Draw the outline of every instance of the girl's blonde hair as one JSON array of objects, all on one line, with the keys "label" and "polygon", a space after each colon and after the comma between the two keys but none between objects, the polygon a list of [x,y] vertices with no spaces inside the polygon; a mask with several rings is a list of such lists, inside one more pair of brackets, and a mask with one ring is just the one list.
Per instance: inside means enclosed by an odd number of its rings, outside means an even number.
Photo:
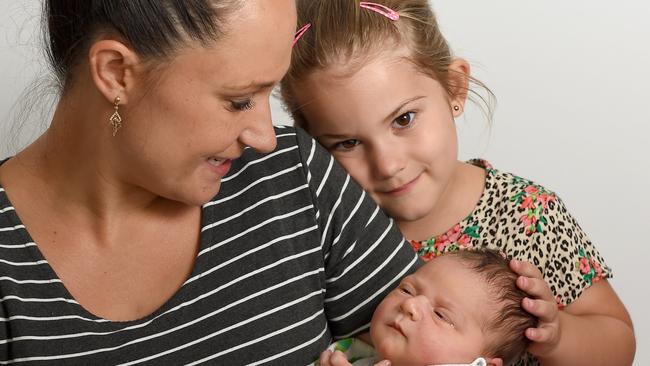
[{"label": "girl's blonde hair", "polygon": [[[454,85],[449,67],[454,58],[447,42],[441,33],[434,14],[426,0],[378,0],[373,3],[386,6],[399,14],[399,20],[393,21],[378,13],[361,7],[359,0],[297,0],[298,20],[299,27],[309,23],[311,26],[295,44],[290,69],[281,84],[281,95],[287,111],[292,115],[297,126],[308,129],[306,121],[294,96],[299,92],[299,82],[315,71],[326,69],[333,65],[345,65],[352,74],[372,57],[380,55],[384,51],[405,46],[409,53],[408,58],[420,72],[437,80],[450,96],[458,92],[460,86]],[[463,92],[471,92],[475,98],[470,98],[484,105],[483,111],[490,121],[494,96],[485,85],[473,77],[463,75],[469,83],[483,88],[487,93],[487,97],[470,89]]]}]

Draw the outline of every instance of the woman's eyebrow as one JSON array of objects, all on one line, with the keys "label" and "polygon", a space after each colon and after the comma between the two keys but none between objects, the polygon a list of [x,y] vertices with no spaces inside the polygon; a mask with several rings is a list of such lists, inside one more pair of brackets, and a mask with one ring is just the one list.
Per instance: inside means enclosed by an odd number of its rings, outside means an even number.
[{"label": "woman's eyebrow", "polygon": [[277,81],[261,81],[259,82],[252,82],[248,84],[238,85],[226,85],[223,87],[229,90],[241,92],[248,91],[252,91],[270,88],[274,87],[277,83]]}]

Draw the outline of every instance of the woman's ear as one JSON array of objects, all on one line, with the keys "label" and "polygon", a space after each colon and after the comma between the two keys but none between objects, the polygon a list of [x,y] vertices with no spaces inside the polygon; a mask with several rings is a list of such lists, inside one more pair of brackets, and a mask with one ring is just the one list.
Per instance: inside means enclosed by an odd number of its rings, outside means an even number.
[{"label": "woman's ear", "polygon": [[448,79],[450,95],[450,104],[451,104],[454,117],[458,117],[463,112],[469,89],[470,65],[465,59],[457,58],[450,63],[448,70]]},{"label": "woman's ear", "polygon": [[503,360],[500,358],[487,358],[486,360],[488,366],[503,366]]},{"label": "woman's ear", "polygon": [[88,61],[92,79],[99,92],[103,95],[110,104],[113,104],[116,97],[120,97],[120,103],[125,104],[129,103],[127,90],[131,89],[135,83],[136,69],[140,62],[138,55],[132,50],[119,41],[115,40],[105,39],[94,43],[90,48]]}]

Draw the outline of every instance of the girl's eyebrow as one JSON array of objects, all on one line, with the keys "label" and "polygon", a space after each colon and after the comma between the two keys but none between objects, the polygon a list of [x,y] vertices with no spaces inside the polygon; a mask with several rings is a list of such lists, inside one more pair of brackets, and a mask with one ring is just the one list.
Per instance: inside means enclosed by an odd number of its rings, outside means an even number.
[{"label": "girl's eyebrow", "polygon": [[400,112],[406,105],[420,99],[426,98],[426,96],[415,96],[417,97],[410,98],[401,102],[399,106],[392,111],[392,112],[388,114],[384,121],[386,123],[391,122]]},{"label": "girl's eyebrow", "polygon": [[324,138],[329,139],[337,139],[335,140],[344,139],[348,139],[351,137],[347,135],[331,134],[325,134],[323,135],[314,136],[317,140],[320,139]]},{"label": "girl's eyebrow", "polygon": [[[417,96],[405,100],[400,103],[398,107],[393,110],[384,120],[383,123],[388,123],[392,121],[400,112],[405,106],[417,100],[423,99],[427,97],[425,96]],[[336,134],[325,134],[317,136],[317,138],[341,139],[350,138],[346,135]]]}]

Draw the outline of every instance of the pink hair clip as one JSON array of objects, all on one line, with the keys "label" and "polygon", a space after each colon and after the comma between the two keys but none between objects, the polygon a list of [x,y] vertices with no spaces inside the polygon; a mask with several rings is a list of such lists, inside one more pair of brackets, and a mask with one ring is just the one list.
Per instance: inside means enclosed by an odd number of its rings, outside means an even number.
[{"label": "pink hair clip", "polygon": [[311,23],[308,23],[304,25],[295,33],[293,44],[292,42],[292,46],[296,46],[295,45],[309,28],[311,27]]},{"label": "pink hair clip", "polygon": [[398,13],[394,10],[383,5],[371,2],[360,2],[360,7],[366,9],[373,11],[384,16],[393,21],[397,21],[400,17]]}]

